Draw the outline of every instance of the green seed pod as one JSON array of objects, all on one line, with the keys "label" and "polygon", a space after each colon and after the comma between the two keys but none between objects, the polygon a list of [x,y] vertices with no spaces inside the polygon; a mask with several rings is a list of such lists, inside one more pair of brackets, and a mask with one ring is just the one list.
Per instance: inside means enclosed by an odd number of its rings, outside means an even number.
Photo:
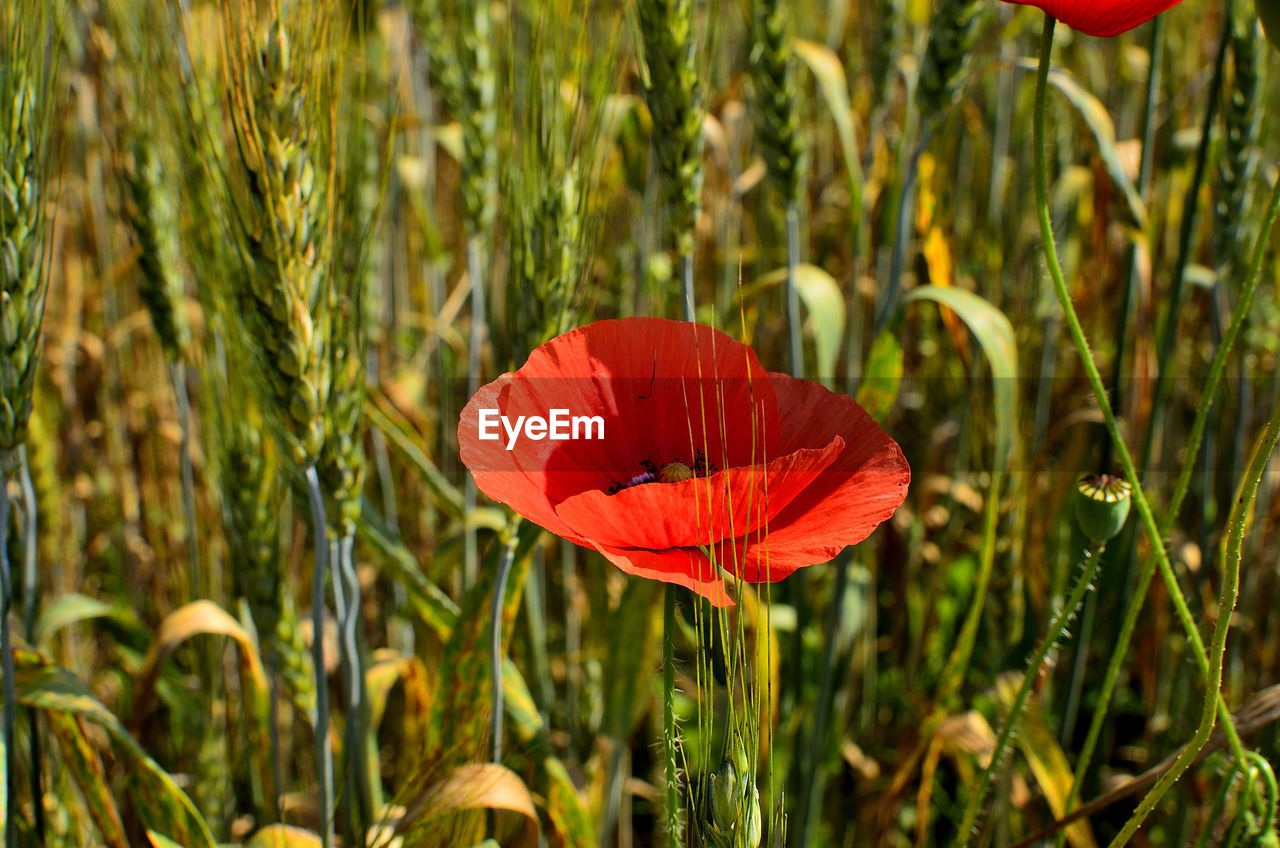
[{"label": "green seed pod", "polygon": [[1263,29],[1267,37],[1276,48],[1280,50],[1280,0],[1255,0],[1255,6],[1258,17],[1262,23]]},{"label": "green seed pod", "polygon": [[1129,512],[1131,488],[1128,482],[1117,476],[1103,474],[1099,475],[1083,475],[1078,479],[1073,511],[1078,525],[1083,533],[1093,542],[1104,542],[1114,537],[1123,527]]}]

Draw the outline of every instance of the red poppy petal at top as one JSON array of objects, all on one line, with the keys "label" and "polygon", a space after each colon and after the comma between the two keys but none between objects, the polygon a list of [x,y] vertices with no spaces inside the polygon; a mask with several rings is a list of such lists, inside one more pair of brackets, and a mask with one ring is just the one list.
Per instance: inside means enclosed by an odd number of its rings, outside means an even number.
[{"label": "red poppy petal at top", "polygon": [[826,473],[808,487],[760,531],[717,546],[717,560],[749,582],[778,581],[799,568],[829,561],[845,547],[863,541],[878,525],[889,518],[904,501],[910,479],[910,469],[899,447],[853,398],[833,393],[818,384],[780,374],[771,374],[782,415],[782,451],[795,451],[841,434],[847,446]]},{"label": "red poppy petal at top", "polygon": [[[575,416],[598,416],[603,422],[603,439],[517,440],[509,451],[506,437],[485,442],[476,439],[479,411],[493,407],[494,395],[471,398],[458,425],[462,461],[473,471],[506,475],[505,494],[520,485],[537,489],[524,500],[557,503],[586,490],[605,490],[642,472],[646,461],[660,464],[676,460],[692,466],[695,449],[718,468],[761,462],[778,438],[778,413],[771,380],[749,347],[705,325],[657,319],[635,318],[599,321],[557,337],[536,349],[507,384],[498,409],[504,417],[547,416],[550,410],[565,409]],[[510,503],[505,497],[496,497],[477,480],[477,485],[494,499]],[[567,536],[557,522],[552,531]]]},{"label": "red poppy petal at top", "polygon": [[1004,0],[1008,2],[1036,6],[1063,23],[1083,33],[1101,37],[1114,37],[1138,26],[1177,4],[1181,0]]}]

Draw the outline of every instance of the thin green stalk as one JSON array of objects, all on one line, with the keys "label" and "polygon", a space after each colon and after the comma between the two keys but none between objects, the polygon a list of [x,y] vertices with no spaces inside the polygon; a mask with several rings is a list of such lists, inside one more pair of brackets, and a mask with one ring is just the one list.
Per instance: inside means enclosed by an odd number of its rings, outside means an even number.
[{"label": "thin green stalk", "polygon": [[[1138,193],[1145,198],[1149,189],[1154,147],[1153,139],[1156,120],[1156,111],[1162,76],[1164,44],[1165,15],[1157,15],[1150,27],[1148,79],[1145,90],[1140,138],[1141,152],[1137,183]],[[1128,349],[1133,305],[1139,283],[1139,241],[1130,242],[1127,254],[1126,283],[1116,321],[1116,335],[1111,382],[1115,407],[1122,406],[1123,376],[1125,353]],[[1099,467],[1105,470],[1110,467],[1112,446],[1109,435],[1103,438],[1102,460]],[[1087,633],[1081,632],[1081,644],[1085,644]]]},{"label": "thin green stalk", "polygon": [[[1130,451],[1122,435],[1108,396],[1072,302],[1056,249],[1049,210],[1045,134],[1045,115],[1047,103],[1047,84],[1055,19],[1046,13],[1037,78],[1034,120],[1035,192],[1044,253],[1051,280],[1072,338],[1122,465],[1125,475],[1133,484],[1132,499],[1151,544],[1155,560],[1179,619],[1184,629],[1200,674],[1206,684],[1211,684],[1214,678],[1201,636],[1177,580],[1163,543],[1163,538],[1144,490]],[[1233,751],[1244,754],[1230,714],[1217,688],[1213,685],[1211,695],[1215,699],[1224,730]]]},{"label": "thin green stalk", "polygon": [[355,638],[359,604],[358,597],[358,583],[353,594],[344,556],[344,542],[346,538],[333,537],[328,540],[335,609],[338,625],[338,640],[340,673],[347,702],[347,707],[343,736],[343,751],[345,758],[345,785],[350,813],[344,818],[344,842],[358,844],[359,834],[364,831],[362,823],[371,820],[370,811],[371,805],[365,792],[368,787],[368,781],[363,742],[363,728],[360,714],[362,684],[358,648]]},{"label": "thin green stalk", "polygon": [[[1215,354],[1197,412],[1188,446],[1188,452],[1172,498],[1158,527],[1159,539],[1167,538],[1187,491],[1196,462],[1196,456],[1216,390],[1226,366],[1226,361],[1246,319],[1259,281],[1271,232],[1280,209],[1280,180],[1273,188],[1264,221],[1255,243],[1249,272],[1228,328]],[[1064,808],[1069,810],[1078,799],[1082,784],[1100,735],[1120,669],[1142,609],[1142,603],[1154,573],[1149,564],[1140,575],[1127,609],[1094,711],[1090,727],[1077,761],[1072,788]],[[1233,730],[1227,731],[1234,750],[1238,743]],[[1220,704],[1219,713],[1225,712],[1225,705]],[[1064,837],[1060,836],[1057,845],[1062,846]]]},{"label": "thin green stalk", "polygon": [[1084,549],[1085,568],[1068,598],[1055,617],[1027,668],[1021,684],[993,749],[990,761],[983,772],[977,790],[970,795],[957,838],[957,845],[967,846],[972,838],[980,809],[1014,733],[1034,682],[1050,651],[1055,647],[1084,600],[1085,594],[1090,588],[1100,566],[1102,548],[1091,545]]},{"label": "thin green stalk", "polygon": [[798,291],[796,285],[796,272],[799,250],[798,220],[799,216],[797,204],[793,202],[788,204],[786,211],[787,265],[786,286],[786,303],[790,357],[792,376],[799,378],[803,375],[804,365],[802,338],[802,327]]},{"label": "thin green stalk", "polygon": [[[485,338],[488,334],[486,327],[484,278],[480,268],[480,236],[469,236],[467,240],[467,276],[471,282],[471,341],[467,356],[467,393],[472,396],[479,390]],[[476,574],[479,569],[479,549],[476,542],[476,527],[469,518],[476,508],[477,496],[475,479],[467,474],[465,497],[467,521],[463,535],[462,578],[463,587],[469,588],[476,583]]]},{"label": "thin green stalk", "polygon": [[[1227,47],[1230,41],[1231,23],[1231,4],[1227,3],[1223,19],[1222,30],[1217,51],[1193,174],[1185,196],[1179,235],[1179,253],[1167,298],[1168,310],[1161,334],[1157,357],[1159,371],[1142,452],[1144,466],[1149,462],[1157,431],[1162,420],[1163,409],[1167,401],[1174,368],[1171,361],[1173,346],[1177,333],[1186,268],[1189,262],[1195,221],[1207,163],[1208,149],[1216,116]],[[1198,441],[1188,454],[1188,464],[1193,466]]]},{"label": "thin green stalk", "polygon": [[1229,324],[1212,361],[1199,406],[1186,446],[1186,459],[1175,486],[1174,493],[1160,527],[1162,534],[1167,535],[1177,517],[1179,510],[1187,492],[1195,466],[1195,462],[1215,395],[1231,352],[1248,317],[1261,275],[1270,236],[1280,208],[1280,180],[1276,180],[1251,258],[1250,269]]},{"label": "thin green stalk", "polygon": [[209,587],[205,586],[199,547],[199,535],[195,496],[194,473],[191,451],[191,417],[190,400],[187,392],[185,367],[181,360],[175,359],[170,362],[170,371],[178,413],[180,432],[180,455],[182,494],[191,582],[190,590],[193,599],[207,598]]},{"label": "thin green stalk", "polygon": [[334,763],[329,741],[329,698],[324,656],[325,579],[328,566],[325,509],[315,465],[311,463],[304,472],[312,517],[315,551],[311,598],[312,610],[312,655],[316,694],[316,713],[314,725],[318,777],[317,784],[317,802],[319,811],[322,848],[331,848],[334,840],[334,791]]},{"label": "thin green stalk", "polygon": [[696,320],[693,280],[693,258],[691,252],[681,252],[679,256],[679,265],[681,277],[683,313],[686,321],[692,321]]},{"label": "thin green stalk", "polygon": [[[38,542],[38,515],[37,498],[31,476],[26,447],[24,443],[16,450],[18,478],[23,497],[23,588],[23,618],[24,634],[29,643],[35,644],[35,628],[38,605],[38,581],[37,564]],[[29,741],[31,759],[29,781],[34,801],[35,821],[35,833],[41,843],[45,841],[46,823],[43,802],[42,762],[39,712],[34,710],[30,712]]]},{"label": "thin green stalk", "polygon": [[490,726],[491,758],[492,762],[500,764],[502,759],[504,692],[502,681],[503,658],[502,653],[502,617],[507,584],[518,542],[518,536],[512,527],[503,549],[495,582],[491,606],[490,651],[490,669],[493,698]]},{"label": "thin green stalk", "polygon": [[813,838],[818,817],[823,759],[824,744],[831,703],[831,691],[837,652],[835,648],[839,641],[837,631],[844,615],[844,601],[851,563],[846,554],[837,565],[836,580],[823,643],[827,648],[824,652],[820,677],[817,710],[808,747],[802,792],[796,807],[798,820],[795,832],[801,836],[801,844],[808,845]]},{"label": "thin green stalk", "polygon": [[[1208,848],[1209,842],[1214,830],[1214,825],[1220,817],[1236,775],[1240,768],[1240,764],[1233,761],[1224,777],[1220,788],[1211,807],[1202,832],[1196,842],[1194,848]],[[1060,834],[1059,840],[1064,840],[1065,836]]]},{"label": "thin green stalk", "polygon": [[888,282],[874,318],[872,338],[876,337],[893,315],[899,298],[908,224],[913,206],[912,193],[917,176],[919,161],[931,138],[934,128],[934,121],[926,117],[919,140],[911,154],[898,196]]},{"label": "thin green stalk", "polygon": [[3,709],[2,739],[4,746],[5,774],[5,799],[4,843],[7,848],[13,848],[18,844],[13,812],[16,807],[15,775],[17,762],[16,757],[14,729],[16,710],[16,696],[11,636],[8,624],[12,597],[12,587],[8,548],[8,534],[10,510],[8,491],[8,473],[0,474],[0,663],[2,667],[4,700]]},{"label": "thin green stalk", "polygon": [[678,762],[675,710],[675,675],[674,636],[676,629],[676,588],[671,584],[665,584],[663,647],[663,758],[665,775],[664,818],[664,828],[667,848],[682,848],[684,842],[681,818],[681,784]]},{"label": "thin green stalk", "polygon": [[[1220,690],[1226,643],[1238,595],[1241,557],[1245,531],[1252,513],[1263,474],[1280,437],[1280,403],[1276,404],[1266,428],[1256,443],[1249,465],[1239,485],[1228,522],[1228,533],[1222,553],[1222,583],[1209,656],[1211,677],[1206,683],[1205,699],[1200,722],[1191,741],[1138,805],[1134,813],[1111,844],[1111,848],[1121,848],[1141,826],[1146,817],[1169,789],[1192,764],[1208,740],[1213,729],[1215,716],[1222,702]],[[1241,750],[1237,757],[1243,760],[1247,755]],[[1231,727],[1224,720],[1224,729]]]},{"label": "thin green stalk", "polygon": [[941,682],[935,704],[940,705],[958,691],[964,679],[976,638],[994,565],[996,540],[998,526],[1000,497],[1005,473],[1002,467],[992,472],[990,489],[986,497],[984,513],[983,538],[980,555],[979,572],[973,598],[955,645],[941,676]]},{"label": "thin green stalk", "polygon": [[[481,266],[481,237],[472,234],[467,241],[467,262],[472,310],[468,364],[468,392],[472,397],[479,388],[482,375],[482,349],[486,336],[486,303]],[[470,519],[477,506],[478,495],[474,479],[468,472],[465,483],[466,523],[464,533],[464,567],[463,576],[464,588],[475,584],[478,571],[477,529]]]}]

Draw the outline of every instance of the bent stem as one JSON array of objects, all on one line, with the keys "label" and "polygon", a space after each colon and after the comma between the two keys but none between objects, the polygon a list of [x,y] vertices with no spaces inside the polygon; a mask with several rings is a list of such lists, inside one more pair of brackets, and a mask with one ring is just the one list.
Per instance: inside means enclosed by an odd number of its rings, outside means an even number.
[{"label": "bent stem", "polygon": [[1067,600],[1057,614],[1028,666],[1007,718],[995,743],[990,760],[982,774],[978,788],[969,798],[958,836],[959,846],[967,846],[973,834],[979,811],[1019,721],[1034,682],[1050,651],[1057,645],[1068,625],[1079,609],[1097,573],[1102,557],[1102,547],[1091,544],[1084,551],[1084,569]]},{"label": "bent stem", "polygon": [[322,848],[331,848],[334,840],[333,819],[334,762],[329,742],[330,705],[325,668],[324,641],[325,580],[328,563],[325,510],[318,476],[313,462],[304,471],[312,516],[315,551],[311,601],[312,625],[312,655],[316,694],[316,710],[314,730],[319,778],[317,788]]},{"label": "bent stem", "polygon": [[491,759],[494,764],[501,764],[502,757],[504,694],[502,682],[503,661],[502,652],[502,616],[507,582],[513,564],[518,538],[513,527],[505,543],[498,569],[491,606],[490,653],[491,667],[490,671],[493,694],[493,704],[490,722]]},{"label": "bent stem", "polygon": [[[1033,122],[1036,202],[1046,263],[1056,296],[1064,313],[1067,325],[1126,476],[1133,484],[1132,499],[1152,548],[1154,559],[1185,632],[1201,676],[1206,685],[1206,700],[1216,708],[1209,711],[1208,722],[1211,731],[1215,710],[1223,723],[1223,730],[1234,753],[1242,758],[1243,749],[1228,710],[1220,694],[1221,654],[1212,666],[1194,620],[1188,607],[1164,547],[1162,535],[1144,491],[1130,451],[1121,433],[1107,394],[1072,302],[1057,253],[1049,210],[1045,134],[1048,74],[1056,19],[1046,13],[1037,74]],[[1148,812],[1173,782],[1162,778],[1144,801]],[[1203,740],[1197,745],[1192,741],[1178,761],[1186,760],[1183,769],[1174,768],[1169,772],[1179,776],[1203,745]],[[1114,848],[1124,844],[1137,828],[1137,824],[1121,833],[1112,844]],[[1144,589],[1151,576],[1149,563],[1139,581]],[[1146,818],[1141,806],[1130,823]],[[1224,596],[1230,587],[1224,584]]]},{"label": "bent stem", "polygon": [[[1239,485],[1228,522],[1228,533],[1222,556],[1222,585],[1210,649],[1211,679],[1206,682],[1205,700],[1200,721],[1192,740],[1142,800],[1134,813],[1111,844],[1112,848],[1124,845],[1167,791],[1192,764],[1208,740],[1213,729],[1216,710],[1221,703],[1220,689],[1226,642],[1238,595],[1241,557],[1245,530],[1252,513],[1263,474],[1280,436],[1280,400],[1278,400],[1265,429],[1256,443],[1247,469]],[[1235,756],[1244,761],[1248,754],[1241,752]]]}]

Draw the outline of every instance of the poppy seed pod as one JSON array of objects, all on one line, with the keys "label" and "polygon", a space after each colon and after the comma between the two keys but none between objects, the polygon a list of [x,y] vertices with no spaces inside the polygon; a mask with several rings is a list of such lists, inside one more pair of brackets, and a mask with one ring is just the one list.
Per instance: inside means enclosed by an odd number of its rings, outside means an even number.
[{"label": "poppy seed pod", "polygon": [[1107,541],[1115,536],[1123,526],[1129,513],[1131,486],[1123,478],[1111,475],[1084,475],[1078,478],[1073,510],[1078,527],[1092,542],[1099,543]]},{"label": "poppy seed pod", "polygon": [[1276,48],[1280,50],[1280,0],[1255,0],[1255,8],[1267,38]]}]

